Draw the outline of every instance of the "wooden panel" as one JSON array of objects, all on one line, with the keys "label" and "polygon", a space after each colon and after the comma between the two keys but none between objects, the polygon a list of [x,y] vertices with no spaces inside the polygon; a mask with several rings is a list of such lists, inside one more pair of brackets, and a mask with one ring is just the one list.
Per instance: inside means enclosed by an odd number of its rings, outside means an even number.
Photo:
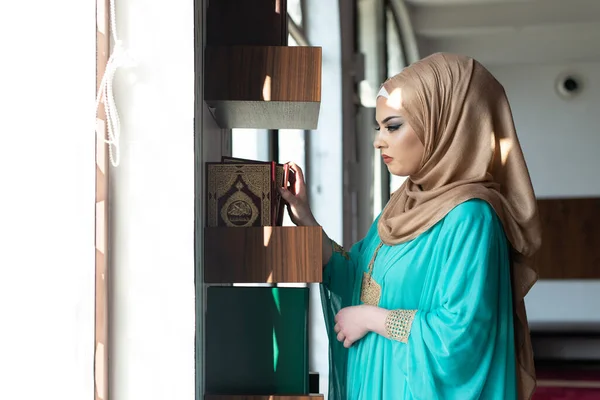
[{"label": "wooden panel", "polygon": [[271,46],[288,46],[287,0],[216,0],[208,2],[206,23],[207,29],[206,33],[207,37],[206,42],[208,46],[258,45]]},{"label": "wooden panel", "polygon": [[204,275],[205,283],[249,283],[322,282],[322,227],[264,227],[262,228],[205,228],[204,235]]},{"label": "wooden panel", "polygon": [[210,107],[215,109],[215,117],[221,128],[252,128],[275,129],[281,128],[316,129],[321,99],[321,73],[322,51],[320,47],[243,47],[205,47],[205,101]]},{"label": "wooden panel", "polygon": [[309,395],[263,395],[259,396],[253,395],[205,395],[204,398],[206,400],[323,400],[324,396],[320,394],[313,394]]},{"label": "wooden panel", "polygon": [[536,265],[542,279],[600,279],[600,198],[590,198],[588,199],[543,199],[538,202],[543,231],[543,241],[542,246],[536,257]]},{"label": "wooden panel", "polygon": [[206,101],[223,100],[260,101],[308,101],[319,102],[321,97],[321,47],[316,47],[235,46],[237,47],[206,47],[205,52],[206,62],[205,71],[205,97]]}]

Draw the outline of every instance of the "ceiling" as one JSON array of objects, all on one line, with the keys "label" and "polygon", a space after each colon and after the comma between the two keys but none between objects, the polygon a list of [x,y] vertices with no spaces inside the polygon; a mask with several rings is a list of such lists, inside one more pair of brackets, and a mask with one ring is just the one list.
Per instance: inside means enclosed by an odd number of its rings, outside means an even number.
[{"label": "ceiling", "polygon": [[600,61],[600,0],[406,0],[410,10],[412,23],[417,36],[421,57],[437,51],[448,51],[470,55],[487,64],[544,63],[555,63],[579,61]]}]

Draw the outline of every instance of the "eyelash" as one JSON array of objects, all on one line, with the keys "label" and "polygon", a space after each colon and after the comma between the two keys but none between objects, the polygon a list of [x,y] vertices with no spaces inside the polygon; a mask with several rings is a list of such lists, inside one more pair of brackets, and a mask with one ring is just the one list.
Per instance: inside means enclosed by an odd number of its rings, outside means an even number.
[{"label": "eyelash", "polygon": [[[397,124],[395,125],[389,125],[386,127],[388,131],[388,132],[392,132],[397,130],[403,125],[401,124]],[[380,131],[380,127],[379,126],[375,128],[376,131]]]}]

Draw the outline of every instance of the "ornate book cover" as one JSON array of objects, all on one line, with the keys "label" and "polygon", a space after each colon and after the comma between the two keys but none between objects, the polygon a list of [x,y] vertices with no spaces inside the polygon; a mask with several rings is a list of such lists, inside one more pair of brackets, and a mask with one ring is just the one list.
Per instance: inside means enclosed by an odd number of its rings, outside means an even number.
[{"label": "ornate book cover", "polygon": [[207,163],[207,185],[206,189],[207,203],[207,227],[256,227],[273,225],[273,176],[271,163],[248,164]]},{"label": "ornate book cover", "polygon": [[[273,194],[273,217],[274,225],[278,226],[282,226],[285,209],[285,202],[281,197],[276,189],[279,186],[289,186],[291,181],[293,181],[294,177],[293,171],[289,170],[288,165],[279,164],[275,164],[275,178],[274,182],[275,188]],[[223,156],[220,160],[224,163],[257,164],[262,164],[267,162]]]}]

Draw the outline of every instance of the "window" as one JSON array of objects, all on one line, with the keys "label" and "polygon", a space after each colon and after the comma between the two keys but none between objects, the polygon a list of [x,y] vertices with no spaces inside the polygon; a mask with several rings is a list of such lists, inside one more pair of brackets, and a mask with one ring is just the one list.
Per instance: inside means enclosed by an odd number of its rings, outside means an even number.
[{"label": "window", "polygon": [[303,17],[302,0],[287,0],[287,8],[288,16],[297,26],[302,27],[303,25]]},{"label": "window", "polygon": [[[306,171],[306,131],[299,129],[281,129],[277,131],[277,161],[282,163],[289,162],[294,162],[304,171]],[[303,32],[303,13],[301,0],[288,0],[287,5],[291,28],[288,38],[288,46],[309,45]],[[293,225],[286,212],[283,225],[288,226]]]},{"label": "window", "polygon": [[270,158],[270,144],[269,131],[264,129],[232,129],[232,157],[264,161],[268,161]]}]

